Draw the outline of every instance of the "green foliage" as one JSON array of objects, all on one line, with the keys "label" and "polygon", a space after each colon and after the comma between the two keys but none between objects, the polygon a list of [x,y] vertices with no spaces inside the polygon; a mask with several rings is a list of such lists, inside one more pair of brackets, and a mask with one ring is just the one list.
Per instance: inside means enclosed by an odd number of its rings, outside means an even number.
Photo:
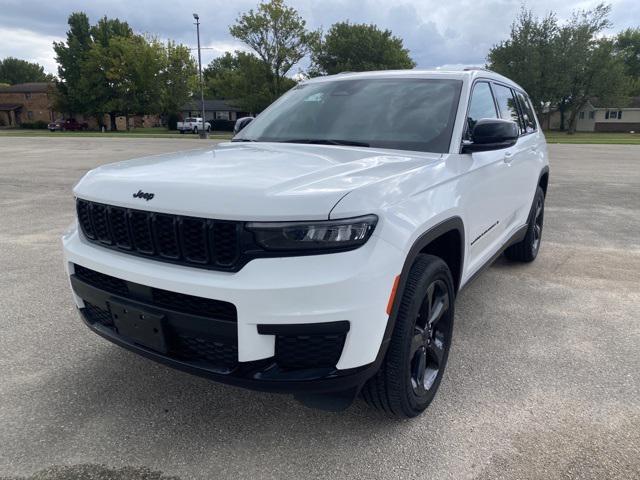
[{"label": "green foliage", "polygon": [[7,57],[0,61],[0,84],[7,84],[11,85],[15,84],[31,82],[44,82],[53,81],[54,77],[50,74],[45,74],[43,67],[36,63],[29,62],[24,60],[12,57]]},{"label": "green foliage", "polygon": [[34,122],[23,122],[20,124],[20,128],[25,129],[47,129],[48,127],[48,122],[42,121],[36,121]]},{"label": "green foliage", "polygon": [[335,74],[346,71],[360,71],[402,69],[410,69],[416,66],[411,58],[408,50],[404,48],[402,39],[394,36],[390,30],[380,30],[376,25],[352,24],[348,22],[340,22],[331,26],[325,37],[312,45],[312,66],[308,73],[312,76],[331,74]]},{"label": "green foliage", "polygon": [[629,78],[631,95],[640,95],[640,28],[632,29],[630,28],[618,34],[615,41],[615,49],[616,53],[621,59],[624,65],[625,73]]},{"label": "green foliage", "polygon": [[[266,64],[253,54],[237,51],[232,54],[228,52],[223,56],[213,60],[203,72],[205,81],[205,96],[221,99],[229,100],[241,110],[252,113],[259,113],[277,98],[271,87],[271,76]],[[287,90],[295,85],[295,81],[285,76],[281,81],[281,89]]]},{"label": "green foliage", "polygon": [[610,26],[609,20],[610,6],[600,4],[591,10],[575,12],[567,23],[560,25],[554,15],[549,15],[541,20],[533,16],[529,11],[523,10],[512,26],[510,38],[492,48],[488,56],[488,67],[516,81],[529,93],[538,112],[549,106],[556,106],[563,112],[569,112],[569,128],[571,132],[575,131],[577,115],[590,99],[596,97],[602,102],[620,102],[628,85],[620,57],[615,55],[614,42],[599,35]]},{"label": "green foliage", "polygon": [[163,51],[163,67],[160,72],[159,77],[160,84],[164,86],[161,97],[161,111],[166,114],[176,114],[182,106],[190,99],[192,92],[196,91],[199,85],[197,74],[197,66],[195,61],[191,55],[189,48],[184,45],[178,44],[172,41],[168,41]]},{"label": "green foliage", "polygon": [[69,18],[69,29],[66,42],[53,43],[59,65],[59,95],[56,109],[67,112],[94,115],[100,123],[105,113],[110,115],[112,129],[115,129],[115,116],[145,113],[176,113],[180,106],[189,98],[196,83],[196,67],[188,48],[170,41],[164,44],[156,39],[135,34],[128,24],[117,19],[101,18],[96,25],[90,26],[88,17],[83,13],[73,13]]},{"label": "green foliage", "polygon": [[250,47],[264,64],[270,77],[270,83],[273,95],[276,98],[284,92],[287,86],[286,75],[309,51],[310,45],[317,41],[320,34],[306,30],[306,23],[295,9],[285,5],[283,0],[272,0],[258,5],[257,10],[252,9],[238,18],[235,24],[231,26],[229,30],[232,35]]}]

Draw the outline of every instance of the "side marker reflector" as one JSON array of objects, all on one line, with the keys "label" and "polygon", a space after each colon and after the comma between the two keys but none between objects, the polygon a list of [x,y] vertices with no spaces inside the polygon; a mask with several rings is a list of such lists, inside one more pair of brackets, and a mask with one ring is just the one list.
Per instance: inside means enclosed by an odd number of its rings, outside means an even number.
[{"label": "side marker reflector", "polygon": [[394,280],[391,292],[386,310],[386,314],[390,315],[392,310],[397,290],[400,278],[400,275],[397,275]]}]

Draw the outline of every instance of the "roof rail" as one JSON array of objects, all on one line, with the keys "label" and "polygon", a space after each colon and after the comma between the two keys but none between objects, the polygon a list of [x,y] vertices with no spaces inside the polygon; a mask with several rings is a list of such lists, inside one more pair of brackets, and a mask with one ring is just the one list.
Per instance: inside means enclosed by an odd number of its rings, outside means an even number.
[{"label": "roof rail", "polygon": [[496,73],[491,70],[483,67],[471,66],[470,67],[466,67],[462,70],[467,71],[474,71],[476,70],[481,71],[485,71],[494,73]]}]

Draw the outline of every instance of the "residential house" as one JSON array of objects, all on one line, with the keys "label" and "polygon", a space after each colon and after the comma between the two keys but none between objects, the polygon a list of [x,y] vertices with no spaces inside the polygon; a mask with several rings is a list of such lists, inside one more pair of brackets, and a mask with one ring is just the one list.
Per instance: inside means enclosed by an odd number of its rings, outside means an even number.
[{"label": "residential house", "polygon": [[18,84],[2,87],[0,87],[0,126],[19,126],[24,123],[30,123],[38,121],[47,122],[47,123],[56,119],[58,115],[54,110],[53,105],[53,93],[56,86],[52,83],[48,82],[35,82]]},{"label": "residential house", "polygon": [[[215,120],[234,122],[239,118],[249,115],[234,105],[232,100],[204,99],[205,116],[205,120],[215,124]],[[202,105],[200,100],[193,100],[181,107],[180,112],[183,118],[192,117],[202,117]]]},{"label": "residential house", "polygon": [[[626,107],[616,107],[608,106],[595,99],[589,102],[578,114],[576,126],[576,131],[589,132],[633,132],[640,133],[640,97],[634,97],[628,102]],[[550,120],[550,129],[559,129],[560,125],[560,113],[556,111],[552,113]],[[568,114],[565,114],[565,122],[568,122]]]}]

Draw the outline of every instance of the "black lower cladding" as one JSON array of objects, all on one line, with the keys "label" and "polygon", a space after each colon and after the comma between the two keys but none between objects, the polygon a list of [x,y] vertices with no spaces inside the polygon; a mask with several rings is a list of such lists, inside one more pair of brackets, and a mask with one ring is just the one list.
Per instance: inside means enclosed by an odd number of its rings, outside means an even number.
[{"label": "black lower cladding", "polygon": [[[336,365],[341,355],[349,325],[348,321],[303,325],[259,325],[258,332],[276,336],[275,358],[251,362],[238,362],[237,317],[235,306],[231,303],[157,289],[130,282],[75,265],[75,272],[70,279],[75,292],[86,303],[81,313],[85,321],[92,330],[115,343],[148,357],[176,368],[224,382],[261,390],[289,392],[304,391],[326,392],[349,388],[362,383],[374,372],[368,367],[346,370],[337,370]],[[134,338],[121,335],[114,322],[115,306],[130,305],[134,309],[161,317],[166,350],[149,348],[150,343],[138,342]]]}]

